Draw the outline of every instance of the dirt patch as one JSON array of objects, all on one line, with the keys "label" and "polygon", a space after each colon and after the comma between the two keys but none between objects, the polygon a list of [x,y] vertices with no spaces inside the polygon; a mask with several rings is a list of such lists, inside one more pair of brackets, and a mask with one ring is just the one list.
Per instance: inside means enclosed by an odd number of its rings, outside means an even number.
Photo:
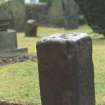
[{"label": "dirt patch", "polygon": [[41,105],[39,104],[32,103],[24,102],[17,102],[13,101],[3,100],[4,101],[0,101],[0,105]]},{"label": "dirt patch", "polygon": [[37,61],[37,56],[34,54],[30,54],[32,55],[25,55],[12,57],[0,57],[0,65],[12,64],[20,62],[23,62],[29,60],[35,62]]}]

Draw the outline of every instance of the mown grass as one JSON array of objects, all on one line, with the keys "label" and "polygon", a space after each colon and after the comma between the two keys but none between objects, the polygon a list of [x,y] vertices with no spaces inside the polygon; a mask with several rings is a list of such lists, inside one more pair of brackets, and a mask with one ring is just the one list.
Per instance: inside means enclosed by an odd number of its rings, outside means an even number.
[{"label": "mown grass", "polygon": [[26,61],[28,62],[21,63],[0,67],[0,98],[3,99],[8,99],[17,101],[20,100],[18,101],[23,101],[38,102],[38,103],[40,102],[39,89],[38,73],[37,70],[37,63],[32,63],[34,62]]},{"label": "mown grass", "polygon": [[[5,99],[27,101],[35,102],[36,103],[40,103],[40,94],[39,89],[38,72],[37,63],[38,62],[34,63],[30,61],[26,61],[28,62],[14,64],[12,65],[1,66],[0,69],[0,98],[3,99],[3,98]],[[92,37],[93,41],[93,56],[95,72],[95,83],[96,95],[97,105],[105,105],[105,67],[105,63],[104,65],[105,59],[105,40],[102,35],[97,35],[99,34],[91,33],[93,34],[88,34]],[[90,33],[92,30],[87,26],[81,26],[79,29],[75,30],[66,30],[59,28],[55,28],[39,27],[38,32],[38,37],[36,38],[27,38],[23,35],[25,34],[20,33],[16,36],[18,36],[18,43],[19,47],[27,47],[29,51],[30,55],[31,54],[36,52],[35,44],[36,46],[36,41],[40,39],[42,37],[47,36],[54,33],[71,32],[86,32]]]},{"label": "mown grass", "polygon": [[26,36],[22,33],[20,33],[16,36],[18,36],[18,46],[20,47],[24,47],[28,48],[29,53],[33,53],[36,52],[36,46],[35,48],[36,44],[36,41],[43,37],[56,33],[62,33],[67,32],[65,33],[72,32],[70,33],[77,32],[92,32],[92,30],[86,25],[82,26],[77,29],[73,30],[65,30],[62,28],[55,28],[41,27],[38,28],[38,32],[37,36],[39,37],[35,38],[31,37],[33,38],[25,37]]}]

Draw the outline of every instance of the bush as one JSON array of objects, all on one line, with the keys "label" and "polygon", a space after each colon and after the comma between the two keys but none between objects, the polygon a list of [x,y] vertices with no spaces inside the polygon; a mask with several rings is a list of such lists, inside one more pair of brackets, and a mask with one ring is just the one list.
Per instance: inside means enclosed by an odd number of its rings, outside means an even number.
[{"label": "bush", "polygon": [[49,0],[39,0],[42,2],[49,2]]}]

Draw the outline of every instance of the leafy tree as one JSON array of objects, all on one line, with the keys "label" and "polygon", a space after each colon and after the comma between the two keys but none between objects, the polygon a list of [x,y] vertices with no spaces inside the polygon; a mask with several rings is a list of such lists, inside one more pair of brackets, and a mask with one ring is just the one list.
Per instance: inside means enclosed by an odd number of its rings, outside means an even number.
[{"label": "leafy tree", "polygon": [[80,7],[82,12],[83,12],[84,15],[89,25],[90,25],[94,32],[100,33],[104,35],[105,37],[105,0],[75,0]]},{"label": "leafy tree", "polygon": [[51,0],[39,0],[42,2],[49,2]]}]

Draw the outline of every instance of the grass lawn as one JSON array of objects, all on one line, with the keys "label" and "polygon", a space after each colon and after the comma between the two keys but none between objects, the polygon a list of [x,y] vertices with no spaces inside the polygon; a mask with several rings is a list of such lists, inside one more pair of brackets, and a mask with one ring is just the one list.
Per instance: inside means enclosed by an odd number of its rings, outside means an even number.
[{"label": "grass lawn", "polygon": [[[26,62],[9,65],[3,66],[0,67],[0,98],[3,99],[18,100],[23,101],[27,101],[31,102],[40,103],[40,96],[39,87],[38,83],[39,83],[38,79],[38,75],[37,62],[36,63],[29,61]],[[93,34],[88,34],[92,37],[93,41],[93,56],[95,71],[95,81],[96,95],[97,105],[105,105],[105,68],[104,70],[105,66],[105,41],[103,38],[103,36],[92,33]],[[21,47],[27,47],[29,51],[30,54],[35,53],[36,51],[35,45],[37,40],[39,40],[41,37],[50,35],[50,34],[62,32],[86,32],[90,33],[91,31],[91,29],[87,26],[81,26],[79,29],[75,30],[71,30],[65,31],[64,29],[52,28],[40,27],[38,30],[38,37],[36,38],[28,38],[24,37],[24,34],[20,33],[18,35],[18,46]]]}]

